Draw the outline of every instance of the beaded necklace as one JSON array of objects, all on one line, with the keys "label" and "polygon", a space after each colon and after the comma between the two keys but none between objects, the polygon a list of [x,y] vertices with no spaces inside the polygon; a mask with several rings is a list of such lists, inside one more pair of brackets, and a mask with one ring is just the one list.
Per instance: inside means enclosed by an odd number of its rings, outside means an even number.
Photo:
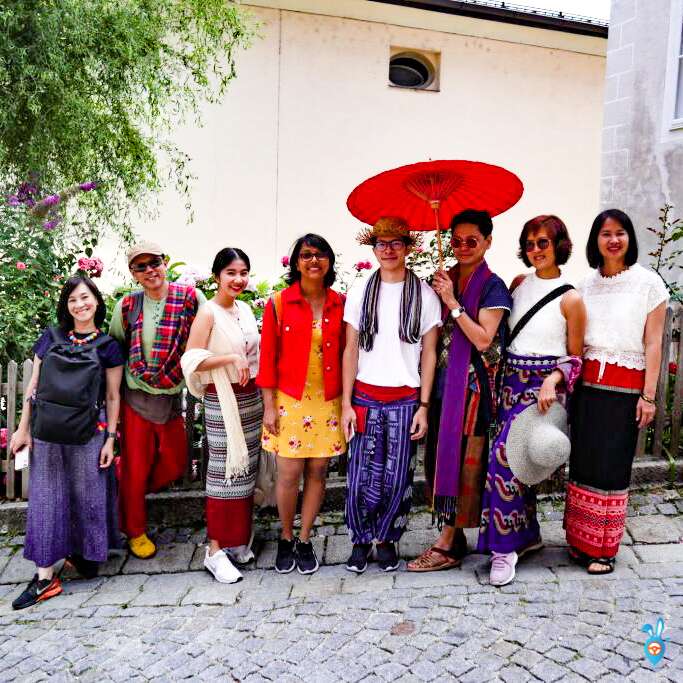
[{"label": "beaded necklace", "polygon": [[85,337],[81,338],[76,337],[75,331],[73,330],[68,333],[68,339],[73,345],[78,346],[86,344],[91,342],[97,338],[101,334],[101,330],[96,327],[95,331],[89,334]]}]

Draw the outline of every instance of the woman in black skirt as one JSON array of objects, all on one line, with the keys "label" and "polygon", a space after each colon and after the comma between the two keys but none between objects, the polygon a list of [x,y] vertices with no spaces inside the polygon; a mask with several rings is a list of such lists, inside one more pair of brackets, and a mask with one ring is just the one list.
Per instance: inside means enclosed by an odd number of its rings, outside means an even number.
[{"label": "woman in black skirt", "polygon": [[581,385],[574,402],[572,428],[572,446],[564,523],[570,556],[593,574],[612,573],[624,529],[632,464],[639,432],[653,420],[664,323],[668,293],[659,275],[637,264],[638,248],[632,221],[620,210],[607,210],[597,216],[591,230],[586,249],[588,263],[595,271],[579,286],[588,314]]}]

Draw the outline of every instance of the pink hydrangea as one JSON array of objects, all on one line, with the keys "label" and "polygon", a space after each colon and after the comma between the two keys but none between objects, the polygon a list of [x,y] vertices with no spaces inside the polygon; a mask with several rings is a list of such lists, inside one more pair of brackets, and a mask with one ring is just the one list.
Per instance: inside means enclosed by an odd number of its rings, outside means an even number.
[{"label": "pink hydrangea", "polygon": [[282,256],[280,260],[282,266],[284,267],[288,267],[290,263],[290,261],[289,256],[285,255],[286,256]]},{"label": "pink hydrangea", "polygon": [[17,269],[20,270],[25,270],[27,269],[27,265],[26,263],[21,261],[17,261],[16,266]]},{"label": "pink hydrangea", "polygon": [[90,258],[86,257],[81,257],[78,261],[78,268],[86,273],[91,277],[100,277],[104,268],[103,262],[97,257]]},{"label": "pink hydrangea", "polygon": [[358,261],[354,266],[355,270],[360,273],[360,272],[364,270],[368,270],[372,269],[372,263],[369,261]]},{"label": "pink hydrangea", "polygon": [[5,428],[0,428],[0,449],[6,449],[7,445],[7,429]]}]

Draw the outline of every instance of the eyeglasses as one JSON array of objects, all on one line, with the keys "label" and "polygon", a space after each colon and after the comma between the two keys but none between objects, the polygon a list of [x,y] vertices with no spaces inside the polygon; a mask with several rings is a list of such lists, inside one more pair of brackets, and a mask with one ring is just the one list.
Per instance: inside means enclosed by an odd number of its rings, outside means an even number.
[{"label": "eyeglasses", "polygon": [[542,251],[548,248],[551,242],[548,238],[541,238],[535,241],[533,240],[527,240],[525,243],[525,250],[527,253],[532,252],[538,247],[539,250]]},{"label": "eyeglasses", "polygon": [[318,262],[323,261],[329,260],[329,255],[324,253],[314,252],[300,252],[299,257],[302,261],[309,262],[315,258]]},{"label": "eyeglasses", "polygon": [[452,242],[454,249],[459,249],[465,246],[470,249],[474,249],[478,247],[480,243],[476,238],[470,236],[464,239],[457,237],[453,237]]},{"label": "eyeglasses", "polygon": [[398,240],[392,240],[388,242],[384,241],[378,241],[374,244],[373,249],[382,252],[390,248],[394,251],[398,251],[406,246],[402,240],[396,239]]},{"label": "eyeglasses", "polygon": [[130,270],[136,273],[143,273],[149,268],[155,269],[162,265],[164,261],[163,257],[157,256],[150,260],[138,263],[134,265],[130,265]]}]

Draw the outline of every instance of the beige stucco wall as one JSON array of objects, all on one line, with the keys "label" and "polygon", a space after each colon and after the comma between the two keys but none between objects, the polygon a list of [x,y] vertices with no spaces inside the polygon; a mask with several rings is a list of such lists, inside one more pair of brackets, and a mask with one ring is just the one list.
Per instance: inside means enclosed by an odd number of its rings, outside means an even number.
[{"label": "beige stucco wall", "polygon": [[[192,169],[198,178],[193,194],[195,221],[188,227],[182,200],[169,192],[161,197],[160,218],[138,230],[147,237],[161,240],[173,257],[208,267],[216,251],[223,246],[240,246],[250,254],[255,275],[266,277],[280,273],[279,259],[299,234],[311,230],[326,235],[348,264],[370,253],[353,242],[360,225],[346,210],[345,199],[359,181],[384,169],[430,158],[473,159],[502,165],[519,174],[526,188],[522,201],[496,221],[490,264],[508,280],[523,266],[514,256],[516,239],[524,221],[537,213],[555,212],[567,221],[578,248],[568,272],[583,272],[582,250],[590,223],[599,207],[600,151],[604,73],[604,40],[387,6],[365,1],[265,0],[251,10],[261,25],[253,46],[239,58],[239,73],[222,105],[206,108],[204,128],[182,127],[176,139],[192,158]],[[441,52],[441,92],[408,91],[387,85],[389,49],[394,45]]]}]

